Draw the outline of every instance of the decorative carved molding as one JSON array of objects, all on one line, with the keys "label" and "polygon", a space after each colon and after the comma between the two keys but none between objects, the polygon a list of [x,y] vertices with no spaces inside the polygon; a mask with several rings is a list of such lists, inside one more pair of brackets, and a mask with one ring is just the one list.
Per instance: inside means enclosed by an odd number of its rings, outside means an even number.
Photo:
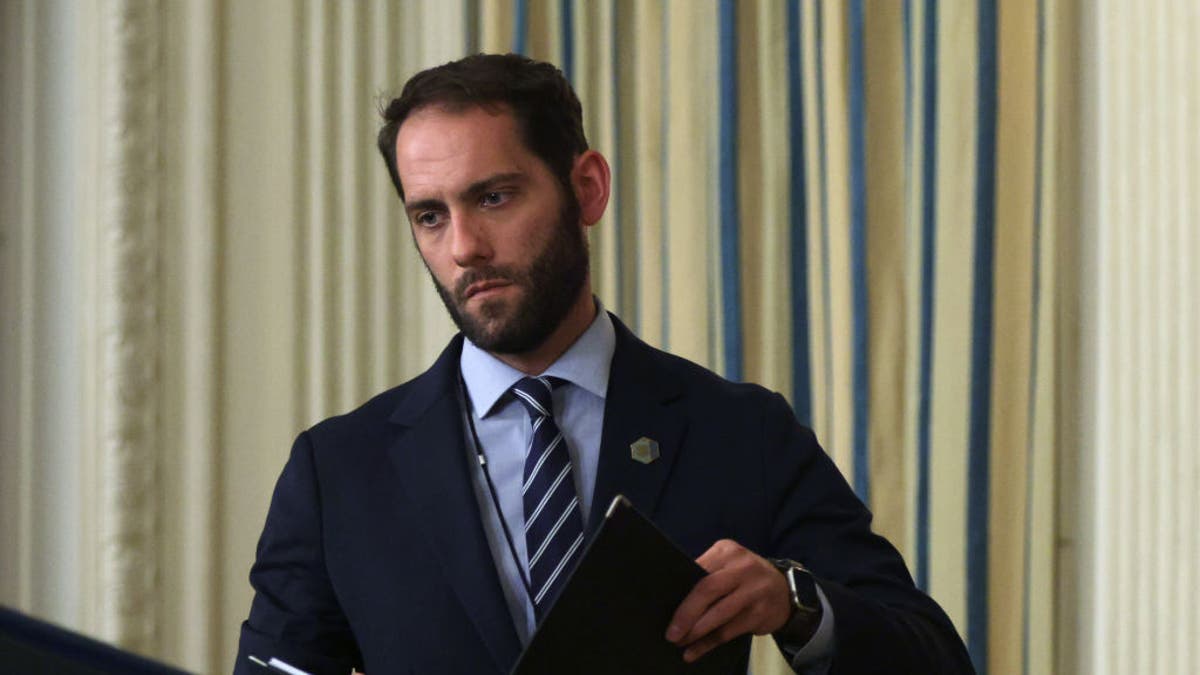
[{"label": "decorative carved molding", "polygon": [[151,651],[156,637],[157,526],[155,490],[159,447],[157,390],[159,363],[158,327],[159,311],[158,225],[160,205],[161,5],[137,0],[112,0],[103,4],[101,49],[104,92],[102,107],[100,247],[100,384],[99,481],[100,630],[122,646],[141,651]]}]

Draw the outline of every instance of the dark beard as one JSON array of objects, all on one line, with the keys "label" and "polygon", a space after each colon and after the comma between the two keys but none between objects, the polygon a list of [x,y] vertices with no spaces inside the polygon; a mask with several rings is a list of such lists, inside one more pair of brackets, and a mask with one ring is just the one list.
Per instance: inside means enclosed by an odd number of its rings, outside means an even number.
[{"label": "dark beard", "polygon": [[[589,264],[587,246],[579,222],[581,209],[571,193],[559,216],[559,222],[549,242],[524,270],[512,265],[482,267],[466,271],[458,281],[453,292],[446,288],[431,274],[437,291],[455,324],[468,340],[485,351],[504,354],[526,353],[540,346],[561,323],[576,301],[588,274]],[[473,283],[491,279],[502,279],[525,289],[523,299],[513,308],[501,300],[483,302],[477,316],[469,315],[460,309],[466,303],[465,291]],[[507,306],[508,319],[502,321]]]}]

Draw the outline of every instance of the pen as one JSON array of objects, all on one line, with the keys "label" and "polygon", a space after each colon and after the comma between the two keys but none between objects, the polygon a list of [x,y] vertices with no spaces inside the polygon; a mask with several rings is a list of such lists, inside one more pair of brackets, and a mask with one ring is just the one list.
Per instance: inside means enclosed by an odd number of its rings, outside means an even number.
[{"label": "pen", "polygon": [[283,661],[274,657],[265,662],[259,658],[253,655],[248,655],[249,660],[262,667],[273,671],[285,673],[289,675],[310,675],[310,674]]}]

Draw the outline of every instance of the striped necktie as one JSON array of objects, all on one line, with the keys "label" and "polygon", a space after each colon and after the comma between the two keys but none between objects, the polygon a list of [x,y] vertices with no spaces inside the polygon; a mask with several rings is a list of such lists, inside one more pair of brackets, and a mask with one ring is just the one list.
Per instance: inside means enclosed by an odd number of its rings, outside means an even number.
[{"label": "striped necktie", "polygon": [[524,405],[530,416],[532,432],[524,466],[523,498],[529,578],[537,620],[541,620],[570,574],[583,542],[582,511],[572,477],[571,463],[565,440],[553,417],[551,393],[553,388],[564,381],[543,376],[535,378],[525,378],[513,385],[512,391]]}]

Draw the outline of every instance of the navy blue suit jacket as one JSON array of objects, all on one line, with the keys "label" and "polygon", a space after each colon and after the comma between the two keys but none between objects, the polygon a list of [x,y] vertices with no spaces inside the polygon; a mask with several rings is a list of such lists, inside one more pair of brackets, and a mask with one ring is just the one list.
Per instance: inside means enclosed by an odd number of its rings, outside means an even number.
[{"label": "navy blue suit jacket", "polygon": [[[352,664],[372,675],[391,673],[507,673],[521,650],[485,535],[469,472],[456,376],[463,339],[459,335],[425,374],[374,398],[353,412],[324,421],[299,435],[277,484],[250,578],[256,592],[247,622],[243,623],[235,672],[258,675],[248,656],[276,657],[312,672],[345,675]],[[832,608],[837,628],[833,672],[970,672],[966,650],[943,610],[914,586],[898,552],[869,529],[871,517],[807,428],[800,426],[783,398],[756,385],[731,383],[694,364],[652,348],[638,340],[614,317],[617,340],[610,376],[595,494],[586,529],[593,532],[612,497],[623,493],[693,558],[721,538],[733,539],[764,556],[796,558],[813,571]],[[630,460],[629,444],[644,435],[659,441],[661,458],[647,465]]]}]

